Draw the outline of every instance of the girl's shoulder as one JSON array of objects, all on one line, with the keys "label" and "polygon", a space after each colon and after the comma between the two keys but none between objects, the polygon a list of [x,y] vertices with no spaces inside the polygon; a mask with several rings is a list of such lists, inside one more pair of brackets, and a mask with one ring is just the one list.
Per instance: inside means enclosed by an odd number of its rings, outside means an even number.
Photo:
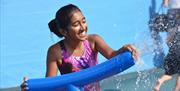
[{"label": "girl's shoulder", "polygon": [[98,38],[102,38],[97,34],[89,34],[88,36],[88,40],[91,41],[96,41]]},{"label": "girl's shoulder", "polygon": [[99,35],[95,34],[89,34],[88,37],[88,39],[87,39],[90,44],[94,44],[96,41],[97,37],[99,37]]},{"label": "girl's shoulder", "polygon": [[56,43],[50,46],[48,50],[51,51],[61,50],[60,45],[59,47],[59,42]]},{"label": "girl's shoulder", "polygon": [[99,37],[97,36],[101,37],[97,34],[89,34],[88,37]]},{"label": "girl's shoulder", "polygon": [[61,58],[61,45],[60,47],[59,42],[56,43],[52,45],[48,48],[48,55],[50,56],[54,56],[54,58]]},{"label": "girl's shoulder", "polygon": [[96,44],[98,41],[102,39],[98,34],[90,34],[89,36],[88,34],[88,39],[87,39],[89,43],[91,48],[93,49],[91,50],[97,51],[96,48]]},{"label": "girl's shoulder", "polygon": [[104,41],[102,37],[97,34],[92,34],[88,35],[88,41],[95,43],[99,42]]}]

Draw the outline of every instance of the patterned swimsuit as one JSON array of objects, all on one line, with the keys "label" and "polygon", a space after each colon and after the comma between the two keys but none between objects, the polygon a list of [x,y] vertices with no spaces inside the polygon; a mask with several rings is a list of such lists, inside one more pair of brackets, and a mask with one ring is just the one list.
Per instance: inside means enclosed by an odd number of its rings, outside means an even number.
[{"label": "patterned swimsuit", "polygon": [[[59,43],[61,47],[62,63],[62,64],[59,68],[60,71],[62,75],[65,74],[73,72],[76,72],[81,70],[84,69],[94,66],[98,64],[97,57],[97,52],[94,52],[91,48],[89,43],[86,39],[83,43],[84,47],[84,52],[81,57],[74,56],[68,53],[64,45],[63,41],[60,41]],[[83,91],[101,91],[100,84],[97,82],[93,83],[92,83],[83,87]]]},{"label": "patterned swimsuit", "polygon": [[172,75],[177,73],[180,74],[180,25],[179,28],[176,32],[174,36],[172,41],[171,42],[169,46],[169,51],[165,59],[164,67],[165,69],[165,73],[168,75]]}]

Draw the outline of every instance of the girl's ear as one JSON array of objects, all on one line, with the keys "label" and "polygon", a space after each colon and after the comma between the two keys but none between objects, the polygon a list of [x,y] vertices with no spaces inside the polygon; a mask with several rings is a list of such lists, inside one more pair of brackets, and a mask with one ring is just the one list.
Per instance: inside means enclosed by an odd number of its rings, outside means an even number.
[{"label": "girl's ear", "polygon": [[60,32],[63,36],[66,36],[67,35],[67,31],[64,29],[60,29],[59,33]]}]

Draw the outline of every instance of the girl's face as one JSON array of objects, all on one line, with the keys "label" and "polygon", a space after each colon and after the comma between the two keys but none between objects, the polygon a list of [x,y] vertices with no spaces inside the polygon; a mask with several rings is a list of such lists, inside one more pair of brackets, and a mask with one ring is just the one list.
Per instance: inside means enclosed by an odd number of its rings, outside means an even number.
[{"label": "girl's face", "polygon": [[87,24],[85,18],[81,12],[79,11],[74,11],[71,17],[69,26],[68,27],[67,36],[66,37],[71,39],[72,40],[78,40],[82,41],[87,39]]}]

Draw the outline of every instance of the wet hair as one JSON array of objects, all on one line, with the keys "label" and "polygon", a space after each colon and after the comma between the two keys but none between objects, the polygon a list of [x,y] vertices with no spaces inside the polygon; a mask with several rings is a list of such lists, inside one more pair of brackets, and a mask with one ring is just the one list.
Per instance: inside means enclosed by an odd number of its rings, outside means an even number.
[{"label": "wet hair", "polygon": [[80,11],[81,13],[81,10],[76,6],[72,4],[67,4],[69,5],[64,6],[57,11],[56,14],[55,19],[51,20],[48,24],[50,31],[52,32],[59,37],[61,38],[64,36],[58,31],[62,31],[59,29],[62,29],[69,30],[67,29],[69,24],[70,24],[72,15],[74,12],[75,11]]}]

